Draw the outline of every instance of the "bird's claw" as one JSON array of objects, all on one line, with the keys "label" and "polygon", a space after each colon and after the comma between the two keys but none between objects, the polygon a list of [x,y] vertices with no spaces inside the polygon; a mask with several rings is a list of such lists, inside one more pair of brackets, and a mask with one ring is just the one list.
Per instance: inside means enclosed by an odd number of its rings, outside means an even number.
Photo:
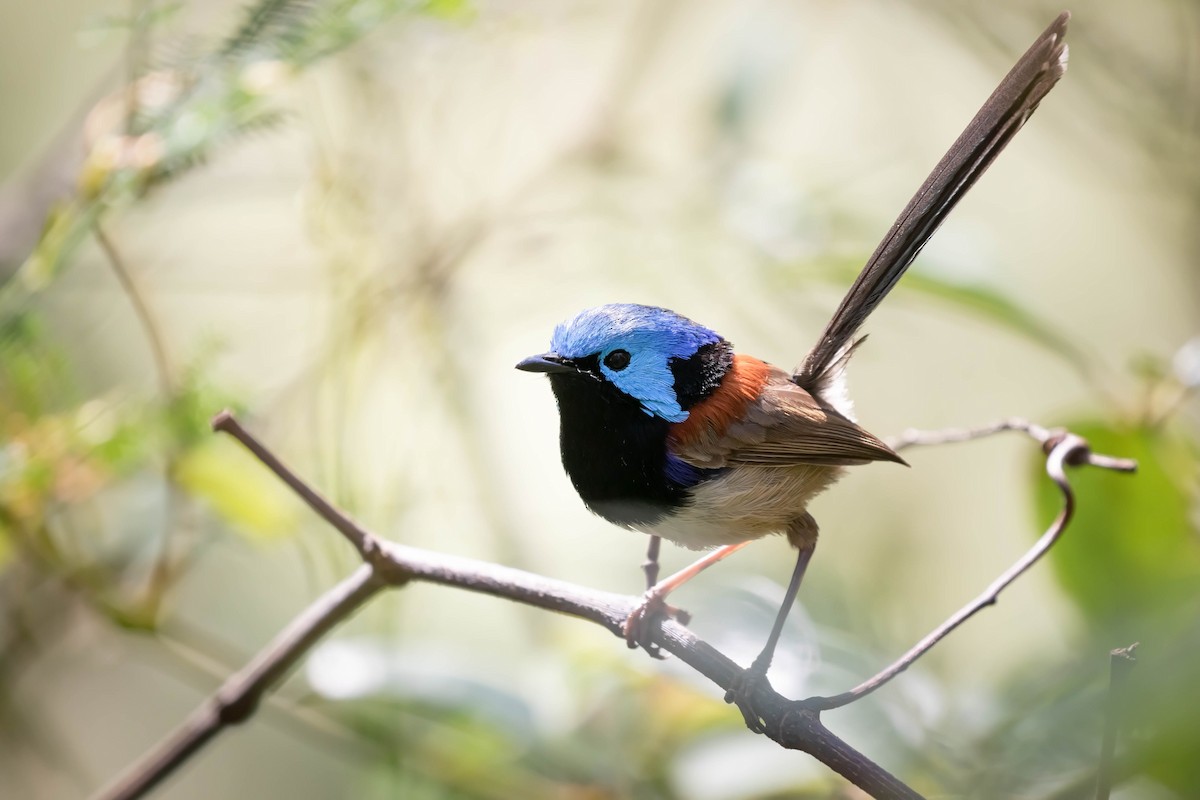
[{"label": "bird's claw", "polygon": [[725,702],[735,704],[743,715],[747,727],[754,733],[765,733],[765,723],[760,714],[755,710],[754,697],[759,687],[764,684],[770,686],[766,676],[767,669],[756,660],[751,666],[745,669],[736,676],[724,696]]},{"label": "bird's claw", "polygon": [[654,658],[662,659],[666,657],[661,648],[652,641],[652,632],[660,624],[663,617],[673,618],[683,624],[687,624],[691,617],[688,611],[667,604],[663,596],[652,589],[645,593],[642,600],[630,613],[623,626],[623,634],[630,649],[641,647]]}]

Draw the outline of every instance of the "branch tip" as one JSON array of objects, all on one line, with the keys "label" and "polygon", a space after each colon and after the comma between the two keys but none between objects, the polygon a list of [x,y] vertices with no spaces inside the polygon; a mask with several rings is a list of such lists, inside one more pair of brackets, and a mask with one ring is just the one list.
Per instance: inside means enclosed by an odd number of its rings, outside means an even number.
[{"label": "branch tip", "polygon": [[1106,713],[1099,760],[1096,777],[1095,800],[1109,800],[1114,782],[1117,762],[1116,753],[1119,735],[1125,720],[1125,709],[1127,702],[1126,684],[1136,663],[1135,651],[1139,643],[1135,642],[1127,647],[1117,648],[1110,651],[1110,674]]},{"label": "branch tip", "polygon": [[[1094,467],[1125,473],[1136,473],[1138,469],[1138,462],[1133,459],[1122,458],[1093,453],[1089,456],[1088,463]],[[1136,647],[1136,644],[1130,647]]]},{"label": "branch tip", "polygon": [[1128,646],[1120,648],[1116,648],[1110,651],[1110,656],[1115,660],[1119,659],[1130,662],[1137,662],[1136,651],[1141,642],[1135,642]]},{"label": "branch tip", "polygon": [[229,432],[236,423],[233,411],[227,408],[219,412],[211,419],[210,424],[211,429],[215,432]]}]

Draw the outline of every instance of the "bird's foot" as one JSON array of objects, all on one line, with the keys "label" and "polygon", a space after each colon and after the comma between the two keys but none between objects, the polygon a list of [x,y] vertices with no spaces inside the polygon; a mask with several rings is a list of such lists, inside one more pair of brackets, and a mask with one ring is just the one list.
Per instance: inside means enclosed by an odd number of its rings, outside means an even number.
[{"label": "bird's foot", "polygon": [[623,625],[623,634],[630,649],[643,648],[653,657],[663,659],[665,655],[659,646],[652,641],[652,632],[660,624],[663,617],[674,618],[682,624],[687,624],[692,616],[687,611],[670,605],[665,602],[665,596],[652,588],[644,594],[641,602],[631,612]]},{"label": "bird's foot", "polygon": [[763,664],[757,658],[751,665],[736,676],[727,691],[724,698],[727,703],[735,704],[743,715],[746,725],[753,733],[765,733],[765,722],[754,707],[754,696],[760,686],[765,684],[769,689],[770,685],[766,676],[769,663]]}]

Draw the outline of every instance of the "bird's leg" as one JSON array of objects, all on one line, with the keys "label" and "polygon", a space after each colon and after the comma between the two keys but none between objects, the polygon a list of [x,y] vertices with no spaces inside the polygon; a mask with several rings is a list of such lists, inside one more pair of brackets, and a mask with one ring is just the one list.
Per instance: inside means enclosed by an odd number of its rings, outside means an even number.
[{"label": "bird's leg", "polygon": [[661,545],[661,537],[656,535],[650,535],[646,558],[642,565],[642,569],[645,575],[647,591],[653,588],[657,582],[660,567],[659,560],[659,556]]},{"label": "bird's leg", "polygon": [[[650,629],[664,613],[686,623],[689,617],[686,612],[667,605],[665,599],[669,594],[704,570],[750,543],[747,541],[721,547],[707,554],[689,566],[650,586],[643,596],[642,602],[629,614],[624,626],[624,634],[630,648],[643,647],[653,656],[660,657],[657,646],[648,644]],[[656,549],[651,542],[651,553]]]},{"label": "bird's leg", "polygon": [[788,615],[794,603],[808,564],[815,550],[816,538],[816,525],[810,516],[806,515],[806,519],[796,524],[789,533],[789,538],[798,549],[797,560],[788,587],[765,646],[749,667],[739,674],[725,694],[725,700],[738,706],[743,715],[748,728],[757,733],[764,732],[762,720],[753,705],[753,695],[759,683],[764,681]]}]

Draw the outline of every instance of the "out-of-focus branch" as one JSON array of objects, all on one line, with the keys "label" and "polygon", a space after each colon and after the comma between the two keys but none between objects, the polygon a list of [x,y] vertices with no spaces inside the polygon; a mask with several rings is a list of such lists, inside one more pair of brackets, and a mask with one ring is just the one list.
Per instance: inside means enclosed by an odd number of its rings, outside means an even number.
[{"label": "out-of-focus branch", "polygon": [[250,664],[232,677],[171,734],[109,786],[94,796],[108,800],[142,797],[196,752],[225,727],[241,723],[253,715],[266,691],[276,684],[305,653],[330,630],[352,614],[385,586],[370,564],[364,564],[350,576],[320,598],[281,632]]},{"label": "out-of-focus branch", "polygon": [[[160,390],[165,404],[171,405],[178,396],[179,385],[159,319],[148,301],[140,283],[115,244],[98,219],[93,225],[93,233],[111,268],[128,299],[142,328],[151,353]],[[172,536],[179,518],[179,504],[174,479],[180,454],[178,446],[173,445],[168,450],[163,471],[168,491],[165,513],[166,523],[149,579],[145,596],[148,614],[156,617],[158,606],[179,565],[179,559],[172,557]],[[132,105],[128,113],[132,115],[134,111]]]},{"label": "out-of-focus branch", "polygon": [[[77,177],[85,158],[83,138],[80,129],[86,110],[91,106],[87,102],[51,140],[44,152],[23,169],[20,175],[0,184],[0,287],[14,276],[35,248],[46,227],[48,217],[54,208],[75,194]],[[112,82],[112,77],[105,77],[100,83],[105,86]]]},{"label": "out-of-focus branch", "polygon": [[147,301],[139,283],[127,265],[115,243],[98,222],[94,227],[94,235],[122,288],[129,300],[145,334],[154,361],[158,383],[163,394],[168,400],[173,396],[175,390],[174,373],[161,328],[155,314]]},{"label": "out-of-focus branch", "polygon": [[[253,714],[264,694],[325,634],[383,588],[419,580],[483,593],[586,619],[622,636],[623,624],[640,599],[590,589],[493,564],[426,551],[381,540],[335,508],[238,423],[230,412],[222,412],[214,419],[213,428],[234,436],[355,547],[365,564],[296,619],[243,670],[233,676],[183,724],[111,786],[95,796],[96,800],[129,800],[143,796],[227,726],[243,722]],[[827,730],[820,720],[821,710],[847,704],[882,686],[980,608],[995,601],[995,595],[1025,571],[1062,533],[1074,507],[1064,467],[1084,464],[1128,471],[1133,463],[1092,454],[1084,440],[1072,434],[1008,421],[976,431],[1023,430],[1042,442],[1047,452],[1047,471],[1064,492],[1065,509],[1035,549],[1004,574],[978,601],[964,608],[892,667],[844,696],[794,702],[776,693],[765,680],[757,687],[754,702],[761,715],[766,735],[782,746],[807,752],[873,797],[913,800],[922,796]],[[742,671],[738,665],[675,620],[666,619],[651,634],[652,641],[726,690]],[[908,434],[913,443],[933,443],[937,434]],[[962,441],[962,431],[941,434],[943,441]]]},{"label": "out-of-focus branch", "polygon": [[1110,684],[1104,732],[1096,781],[1095,800],[1109,800],[1113,783],[1114,759],[1118,732],[1124,717],[1125,690],[1128,677],[1136,662],[1134,652],[1139,645],[1135,643],[1126,647],[1112,650],[1110,654]]},{"label": "out-of-focus branch", "polygon": [[887,437],[886,441],[895,451],[915,446],[928,446],[966,442],[1010,431],[1022,432],[1043,443],[1050,438],[1050,431],[1044,428],[1019,417],[1009,417],[990,424],[972,428],[950,428],[933,431],[926,431],[915,429],[907,429],[897,436]]}]

